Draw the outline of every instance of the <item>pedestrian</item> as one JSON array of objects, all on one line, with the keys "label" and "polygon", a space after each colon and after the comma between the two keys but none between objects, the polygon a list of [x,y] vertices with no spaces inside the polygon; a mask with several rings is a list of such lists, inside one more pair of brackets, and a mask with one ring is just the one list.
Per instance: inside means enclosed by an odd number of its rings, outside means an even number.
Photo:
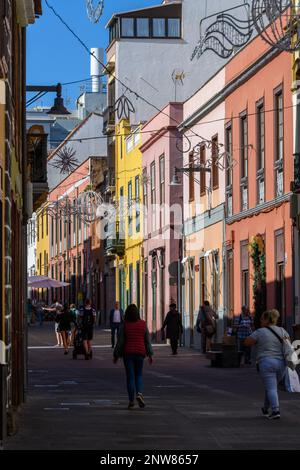
[{"label": "pedestrian", "polygon": [[172,352],[173,355],[177,355],[178,344],[178,340],[179,340],[183,332],[183,328],[182,323],[181,316],[176,307],[176,303],[170,303],[170,310],[167,314],[163,324],[162,329],[167,328],[166,333],[166,338],[170,340]]},{"label": "pedestrian", "polygon": [[75,304],[71,304],[70,307],[70,312],[71,330],[69,340],[69,344],[71,347],[74,343],[75,332],[77,327],[77,324],[79,313],[78,309],[77,309]]},{"label": "pedestrian", "polygon": [[134,398],[136,397],[139,407],[145,408],[145,401],[143,395],[143,379],[142,375],[144,360],[146,356],[149,358],[149,363],[152,364],[153,351],[150,339],[150,335],[145,321],[140,318],[139,310],[136,305],[132,304],[127,307],[125,314],[124,322],[121,326],[116,346],[114,350],[114,357],[113,362],[117,363],[118,359],[123,357],[126,373],[129,402],[128,409],[134,408]]},{"label": "pedestrian", "polygon": [[233,332],[236,334],[238,342],[238,350],[243,354],[244,358],[245,364],[251,364],[251,347],[245,345],[245,339],[252,334],[254,328],[254,324],[253,319],[247,306],[243,306],[241,316],[235,317],[233,325]]},{"label": "pedestrian", "polygon": [[27,311],[26,309],[27,317],[27,324],[29,327],[32,323],[32,318],[33,308],[32,301],[29,297],[27,300]]},{"label": "pedestrian", "polygon": [[62,337],[59,331],[58,330],[58,323],[55,318],[59,318],[58,315],[62,309],[62,304],[61,304],[55,299],[50,307],[43,309],[50,312],[53,312],[54,316],[55,326],[55,330],[56,338],[57,342],[56,347],[60,347],[63,346],[63,342]]},{"label": "pedestrian", "polygon": [[64,350],[64,354],[66,355],[68,354],[69,340],[69,333],[71,330],[71,317],[69,308],[67,303],[65,303],[62,309],[58,312],[56,317],[55,320],[58,325],[57,329],[61,336],[63,344]]},{"label": "pedestrian", "polygon": [[245,341],[246,346],[256,346],[256,359],[259,373],[263,382],[265,391],[265,398],[264,405],[262,409],[263,416],[272,419],[280,419],[280,414],[278,392],[278,383],[283,380],[286,370],[283,348],[281,340],[285,337],[289,339],[288,333],[282,328],[276,326],[280,316],[278,310],[270,310],[263,313],[260,321],[261,327],[252,333]]},{"label": "pedestrian", "polygon": [[211,308],[209,301],[205,300],[203,306],[203,314],[202,327],[204,331],[204,338],[205,350],[206,352],[211,350],[212,339],[215,334],[216,334],[217,330],[217,320],[219,317],[217,313]]},{"label": "pedestrian", "polygon": [[118,301],[115,304],[115,308],[110,311],[110,318],[111,338],[111,344],[113,349],[115,346],[115,339],[116,333],[118,337],[120,327],[122,324],[124,320],[124,313],[122,309],[120,309],[120,305]]},{"label": "pedestrian", "polygon": [[92,358],[92,343],[94,331],[94,327],[96,320],[96,312],[92,305],[90,300],[86,298],[85,305],[80,309],[79,318],[79,326],[81,327],[82,333],[83,342],[85,353],[85,359],[87,360]]},{"label": "pedestrian", "polygon": [[44,316],[44,311],[45,303],[43,300],[39,300],[36,305],[36,311],[37,319],[39,323],[40,328],[41,327],[43,326]]},{"label": "pedestrian", "polygon": [[202,326],[204,323],[204,306],[200,306],[199,309],[197,318],[196,323],[196,328],[197,332],[201,335],[201,349],[203,354],[207,353],[206,352],[206,339],[205,330]]}]

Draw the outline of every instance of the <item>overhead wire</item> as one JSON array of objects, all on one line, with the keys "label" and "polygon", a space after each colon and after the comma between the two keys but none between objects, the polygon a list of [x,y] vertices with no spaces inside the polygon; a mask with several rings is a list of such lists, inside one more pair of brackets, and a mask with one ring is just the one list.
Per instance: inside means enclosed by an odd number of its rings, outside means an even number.
[{"label": "overhead wire", "polygon": [[[227,117],[201,122],[194,125],[199,126],[223,121],[230,122],[231,120],[240,119],[240,115],[235,116]],[[73,139],[67,139],[68,142],[77,142],[102,139],[107,139],[107,135],[100,135],[102,136],[89,137],[85,137]],[[133,135],[133,133],[128,134],[110,134],[109,137],[123,137],[127,138]],[[160,132],[162,129],[156,129],[154,130],[144,131],[140,131],[140,134],[146,134],[150,133],[154,134]],[[160,136],[167,138],[174,138],[179,139],[184,137],[182,134],[177,136]],[[256,112],[254,113],[247,113],[247,117],[257,116],[261,112]],[[297,106],[297,104],[293,105],[285,106],[282,109],[284,110],[293,108]],[[55,144],[55,143],[59,144],[64,143],[60,140],[51,140],[48,142]],[[268,113],[273,112],[277,110],[277,108],[273,108],[268,110],[264,110],[264,113]],[[193,137],[193,135],[186,135],[187,138]],[[205,139],[206,141],[211,142],[209,139]]]},{"label": "overhead wire", "polygon": [[[109,76],[111,76],[124,87],[124,89],[134,95],[137,99],[141,99],[145,103],[152,107],[161,114],[165,115],[172,121],[179,125],[182,123],[161,109],[134,90],[132,89],[120,79],[111,71],[107,67],[104,63],[103,63],[96,57],[94,53],[92,53],[88,47],[84,42],[74,31],[66,22],[56,10],[49,4],[48,0],[44,0],[47,6],[53,13],[64,25],[69,31],[73,35],[86,51],[89,55],[93,57],[103,68]],[[193,134],[194,136],[198,137],[203,141],[209,141],[200,135],[194,131],[189,129]],[[224,144],[218,143],[218,146],[224,147]]]}]

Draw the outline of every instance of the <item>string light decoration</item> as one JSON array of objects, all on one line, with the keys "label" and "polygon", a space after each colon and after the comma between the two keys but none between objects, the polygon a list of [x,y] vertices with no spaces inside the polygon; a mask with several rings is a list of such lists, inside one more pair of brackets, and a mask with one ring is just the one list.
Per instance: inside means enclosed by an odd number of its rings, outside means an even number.
[{"label": "string light decoration", "polygon": [[253,0],[252,5],[252,17],[254,26],[259,35],[270,45],[284,51],[293,52],[300,48],[300,38],[295,34],[299,25],[300,15],[300,4],[299,0]]},{"label": "string light decoration", "polygon": [[65,196],[55,201],[50,202],[47,207],[47,212],[52,218],[57,219],[66,219],[67,221],[71,221],[73,216],[85,223],[89,224],[96,221],[98,217],[97,211],[102,204],[104,204],[103,200],[100,194],[92,190],[87,190],[82,193],[81,192],[77,198],[70,198],[69,196]]},{"label": "string light decoration", "polygon": [[74,149],[71,147],[65,146],[57,152],[57,155],[53,162],[51,162],[48,164],[57,169],[59,169],[61,174],[70,174],[75,170],[78,168],[80,162],[75,158],[76,153]]},{"label": "string light decoration", "polygon": [[98,3],[95,7],[93,0],[86,0],[86,4],[87,14],[90,21],[95,24],[99,21],[104,9],[104,0],[98,0]]}]

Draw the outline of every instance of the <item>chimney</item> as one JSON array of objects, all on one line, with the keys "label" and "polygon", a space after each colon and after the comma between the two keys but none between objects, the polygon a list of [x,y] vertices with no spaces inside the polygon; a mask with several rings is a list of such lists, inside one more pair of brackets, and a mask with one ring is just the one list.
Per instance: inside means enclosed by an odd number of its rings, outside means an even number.
[{"label": "chimney", "polygon": [[103,67],[101,65],[98,61],[100,61],[103,65],[104,57],[104,53],[103,49],[99,48],[91,48],[91,54],[94,54],[91,57],[90,72],[92,80],[92,92],[95,93],[99,93],[101,89],[100,87],[101,79],[101,71]]}]

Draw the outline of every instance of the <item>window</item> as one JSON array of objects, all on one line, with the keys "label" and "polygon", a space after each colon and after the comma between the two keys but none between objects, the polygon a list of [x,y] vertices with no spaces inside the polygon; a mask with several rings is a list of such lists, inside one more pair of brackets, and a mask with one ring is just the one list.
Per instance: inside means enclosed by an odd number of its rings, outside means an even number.
[{"label": "window", "polygon": [[125,237],[125,208],[124,191],[124,187],[121,187],[120,190],[120,218],[119,235],[120,239],[124,239]]},{"label": "window", "polygon": [[137,36],[138,37],[149,37],[150,35],[149,23],[149,19],[147,18],[137,18],[136,22]]},{"label": "window", "polygon": [[200,258],[200,304],[203,305],[203,304],[206,299],[206,256],[205,258],[204,256]]},{"label": "window", "polygon": [[134,19],[132,18],[122,18],[121,21],[121,33],[122,37],[134,37]]},{"label": "window", "polygon": [[143,201],[144,209],[146,209],[148,204],[148,196],[147,192],[148,178],[147,173],[145,170],[143,173]]},{"label": "window", "polygon": [[141,290],[140,273],[140,263],[139,260],[136,264],[136,303],[139,310],[141,301],[140,303],[141,298],[140,293],[141,295],[140,288]]},{"label": "window", "polygon": [[37,218],[37,241],[39,241],[39,231],[40,233],[39,226],[39,219],[40,219],[38,215]]},{"label": "window", "polygon": [[217,311],[219,307],[219,287],[220,282],[219,271],[219,255],[218,251],[214,251],[212,255],[213,271],[213,290],[212,294],[213,304],[214,310]]},{"label": "window", "polygon": [[225,157],[226,177],[226,185],[227,187],[232,186],[232,181],[233,177],[232,170],[232,128],[231,124],[230,124],[226,126],[225,133],[225,150],[226,154]]},{"label": "window", "polygon": [[166,35],[166,25],[165,18],[154,18],[153,21],[153,37],[165,37]]},{"label": "window", "polygon": [[257,203],[260,204],[264,203],[265,199],[265,179],[264,175],[265,159],[265,115],[264,102],[262,99],[257,105],[257,122],[256,120],[257,128]]},{"label": "window", "polygon": [[165,202],[165,159],[163,155],[160,159],[160,204],[164,204]]},{"label": "window", "polygon": [[241,178],[243,179],[248,177],[248,128],[247,115],[243,115],[240,119],[240,148],[241,174]]},{"label": "window", "polygon": [[249,259],[248,244],[248,240],[246,241],[241,242],[241,304],[246,306],[249,307]]},{"label": "window", "polygon": [[132,304],[133,300],[133,266],[131,263],[129,266],[129,291],[128,304]]},{"label": "window", "polygon": [[73,246],[76,246],[76,202],[74,199],[73,204],[73,208],[74,212],[73,219]]},{"label": "window", "polygon": [[280,312],[282,319],[285,314],[285,251],[284,234],[284,230],[278,230],[275,234],[275,253],[276,267],[275,265],[276,271],[276,309]]},{"label": "window", "polygon": [[265,114],[264,103],[262,100],[257,106],[257,170],[261,170],[264,169],[265,163]]},{"label": "window", "polygon": [[275,93],[275,135],[275,161],[279,161],[283,159],[284,142],[283,139],[284,135],[283,118],[284,120],[283,111],[283,93],[281,89]]},{"label": "window", "polygon": [[131,180],[128,184],[128,231],[130,237],[132,234],[132,183]]},{"label": "window", "polygon": [[81,208],[79,208],[78,221],[78,243],[81,244],[82,242],[82,227],[81,212]]},{"label": "window", "polygon": [[189,155],[189,170],[190,168],[189,177],[189,200],[192,201],[194,200],[194,174],[192,170],[193,170],[194,164],[194,155],[192,151]]},{"label": "window", "polygon": [[219,186],[219,169],[217,165],[218,161],[218,136],[216,136],[212,138],[212,183],[213,189],[217,189]]},{"label": "window", "polygon": [[42,239],[44,239],[44,214],[42,211],[41,216],[41,224],[42,232],[41,230],[42,234]]},{"label": "window", "polygon": [[[205,169],[202,169],[200,173],[200,196],[204,196],[206,193],[206,174]],[[205,145],[202,145],[200,148],[200,164],[201,166],[205,166],[206,160],[206,150]]]},{"label": "window", "polygon": [[156,184],[155,185],[156,174],[155,169],[155,165],[154,161],[151,165],[151,203],[152,205],[156,203],[156,197],[155,190]]},{"label": "window", "polygon": [[140,232],[140,199],[139,176],[136,176],[135,179],[135,192],[136,210],[136,232]]},{"label": "window", "polygon": [[180,19],[178,18],[171,18],[169,19],[168,20],[168,37],[171,37],[178,38],[181,36],[180,25]]}]

